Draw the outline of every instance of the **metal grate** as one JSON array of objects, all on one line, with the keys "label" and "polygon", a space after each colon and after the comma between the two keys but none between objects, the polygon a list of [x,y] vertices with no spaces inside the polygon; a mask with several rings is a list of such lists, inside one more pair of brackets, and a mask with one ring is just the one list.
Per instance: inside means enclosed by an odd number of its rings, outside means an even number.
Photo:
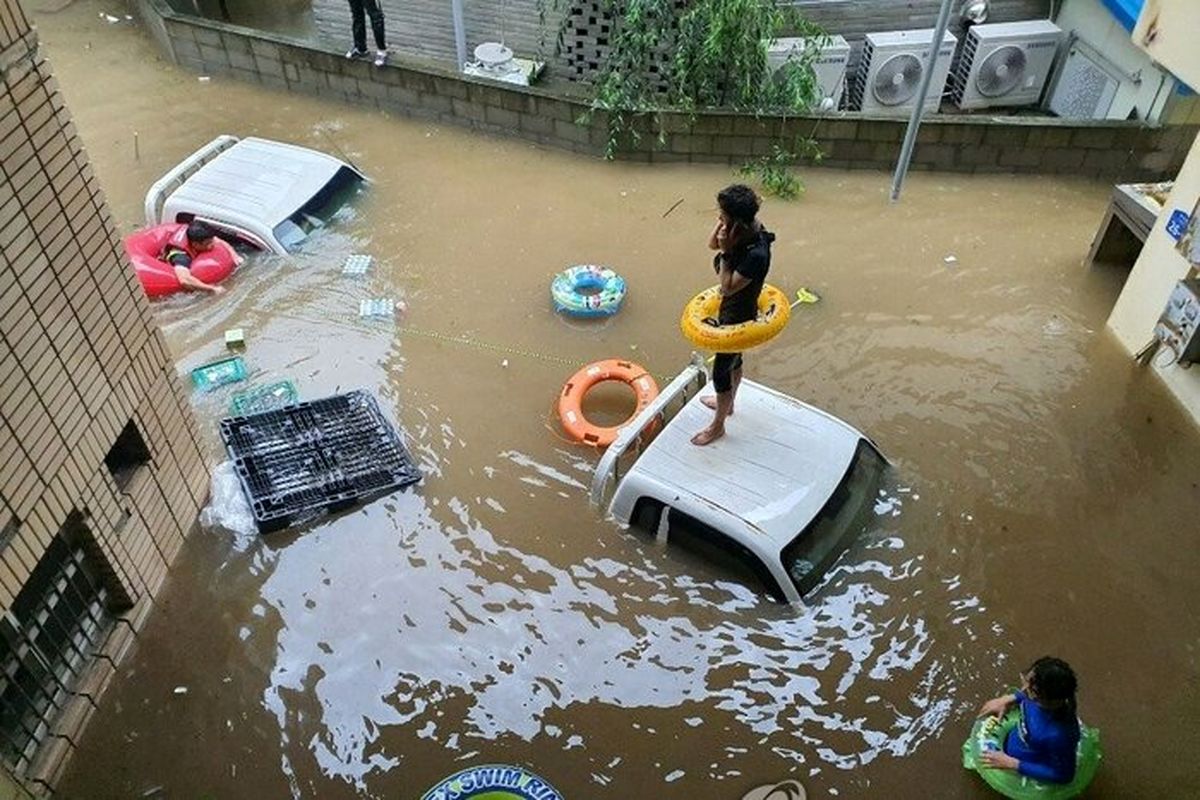
[{"label": "metal grate", "polygon": [[857,69],[851,84],[849,96],[849,109],[854,110],[861,110],[863,106],[863,98],[866,84],[871,67],[874,50],[874,45],[868,37],[864,42]]},{"label": "metal grate", "polygon": [[373,395],[361,390],[253,415],[225,419],[221,423],[221,433],[261,532],[277,530],[319,512],[340,510],[365,499],[417,482],[421,476],[393,426],[384,418]]},{"label": "metal grate", "polygon": [[976,32],[970,31],[962,48],[952,67],[950,83],[951,87],[951,100],[956,105],[961,105],[963,100],[979,44],[979,38]]}]

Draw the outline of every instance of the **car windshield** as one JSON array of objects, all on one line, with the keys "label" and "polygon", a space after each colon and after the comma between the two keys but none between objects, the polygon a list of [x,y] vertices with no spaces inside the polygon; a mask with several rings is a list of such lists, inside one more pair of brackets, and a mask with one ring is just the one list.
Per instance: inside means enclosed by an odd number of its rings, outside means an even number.
[{"label": "car windshield", "polygon": [[780,554],[784,568],[802,596],[817,584],[851,539],[861,531],[865,524],[865,513],[870,509],[887,463],[871,443],[864,439],[859,442],[854,458],[841,481],[820,513]]},{"label": "car windshield", "polygon": [[275,237],[286,250],[293,253],[313,232],[322,228],[336,216],[358,192],[362,179],[358,173],[347,167],[341,167],[331,180],[304,205],[288,218],[275,227],[273,232]]}]

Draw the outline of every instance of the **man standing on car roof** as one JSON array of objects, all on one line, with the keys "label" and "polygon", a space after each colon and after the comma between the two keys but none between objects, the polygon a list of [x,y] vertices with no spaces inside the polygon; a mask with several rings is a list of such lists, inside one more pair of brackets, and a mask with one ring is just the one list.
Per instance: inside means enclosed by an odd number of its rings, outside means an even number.
[{"label": "man standing on car roof", "polygon": [[[718,275],[721,298],[718,314],[719,325],[731,325],[755,320],[758,312],[758,300],[770,267],[771,245],[775,238],[756,218],[761,203],[754,191],[746,185],[734,184],[718,192],[719,220],[710,235],[708,248],[718,251],[712,263]],[[716,392],[716,397],[703,397],[701,401],[715,412],[713,422],[691,439],[692,443],[699,446],[707,445],[723,436],[725,421],[734,411],[734,402],[743,372],[743,356],[739,353],[716,353],[712,369],[712,379]]]}]

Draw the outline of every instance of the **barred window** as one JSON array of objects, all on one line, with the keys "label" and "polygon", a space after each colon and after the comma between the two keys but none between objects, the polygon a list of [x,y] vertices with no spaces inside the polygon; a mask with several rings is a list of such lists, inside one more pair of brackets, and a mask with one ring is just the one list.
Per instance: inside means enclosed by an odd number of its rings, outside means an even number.
[{"label": "barred window", "polygon": [[73,515],[51,542],[9,609],[0,618],[0,762],[16,773],[28,768],[40,744],[46,739],[56,716],[70,699],[71,689],[80,680],[114,620],[107,608],[109,593],[84,548],[87,534],[79,515]]}]

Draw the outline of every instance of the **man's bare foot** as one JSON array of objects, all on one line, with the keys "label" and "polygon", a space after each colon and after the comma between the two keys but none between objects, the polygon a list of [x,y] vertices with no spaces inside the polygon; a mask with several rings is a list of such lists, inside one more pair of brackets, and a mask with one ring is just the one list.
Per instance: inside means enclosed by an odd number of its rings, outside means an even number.
[{"label": "man's bare foot", "polygon": [[[714,411],[717,409],[717,400],[715,396],[702,396],[701,401],[702,405]],[[729,410],[728,415],[732,416],[734,412],[732,405]]]},{"label": "man's bare foot", "polygon": [[704,446],[713,442],[722,437],[725,433],[724,427],[715,427],[711,426],[704,429],[692,437],[691,444],[698,446]]}]

